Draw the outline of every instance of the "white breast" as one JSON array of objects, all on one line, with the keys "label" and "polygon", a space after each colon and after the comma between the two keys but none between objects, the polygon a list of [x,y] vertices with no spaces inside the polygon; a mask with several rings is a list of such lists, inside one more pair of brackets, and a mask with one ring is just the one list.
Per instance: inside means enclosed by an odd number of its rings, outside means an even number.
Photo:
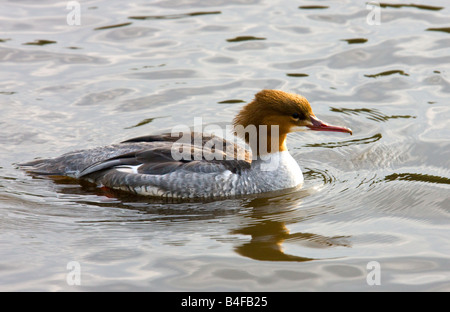
[{"label": "white breast", "polygon": [[270,191],[284,189],[298,186],[304,182],[302,171],[295,160],[287,150],[282,152],[270,154],[255,161],[252,165],[252,171],[251,169],[252,178],[258,186],[258,189],[265,191]]}]

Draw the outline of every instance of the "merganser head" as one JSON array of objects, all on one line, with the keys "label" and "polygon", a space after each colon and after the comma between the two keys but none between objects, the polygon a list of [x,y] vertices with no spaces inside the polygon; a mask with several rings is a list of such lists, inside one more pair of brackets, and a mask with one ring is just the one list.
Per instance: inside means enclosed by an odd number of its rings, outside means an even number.
[{"label": "merganser head", "polygon": [[[262,90],[256,94],[254,100],[242,108],[233,121],[235,128],[239,125],[246,129],[249,125],[253,125],[257,128],[259,138],[259,130],[260,126],[267,126],[267,136],[271,138],[271,130],[272,126],[278,126],[278,138],[279,146],[270,146],[271,139],[267,139],[268,146],[267,151],[269,153],[287,150],[285,143],[287,133],[308,129],[318,131],[326,131],[343,132],[352,134],[351,130],[344,127],[334,126],[324,123],[315,116],[308,101],[303,96],[278,90]],[[244,135],[236,130],[236,135],[240,136],[250,144],[248,134]],[[257,147],[251,145],[253,151]]]}]

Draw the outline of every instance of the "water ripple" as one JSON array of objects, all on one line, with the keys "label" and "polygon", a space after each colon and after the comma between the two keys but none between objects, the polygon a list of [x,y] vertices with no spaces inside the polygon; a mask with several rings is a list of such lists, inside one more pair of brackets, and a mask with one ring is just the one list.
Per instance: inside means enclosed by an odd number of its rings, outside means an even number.
[{"label": "water ripple", "polygon": [[[436,1],[424,4],[381,3],[381,26],[368,25],[366,3],[346,1],[336,5],[302,5],[286,0],[276,2],[255,0],[200,0],[135,2],[94,0],[82,8],[81,25],[67,25],[60,3],[45,1],[7,1],[2,4],[7,16],[0,18],[0,25],[7,35],[0,37],[0,61],[4,69],[0,73],[0,104],[2,111],[0,142],[0,243],[0,287],[15,290],[210,290],[375,290],[366,283],[368,261],[380,261],[382,268],[382,290],[449,290],[449,186],[448,101],[450,97],[448,8]],[[69,179],[31,179],[10,164],[40,156],[53,156],[81,148],[100,146],[159,131],[178,124],[192,125],[195,116],[216,124],[227,123],[262,88],[278,89],[303,94],[312,102],[314,112],[327,122],[352,127],[355,135],[311,132],[291,134],[288,139],[295,159],[303,169],[305,182],[301,188],[212,202],[165,202],[110,192]],[[82,284],[78,289],[66,284],[65,264],[71,260],[79,261],[83,271]]]},{"label": "water ripple", "polygon": [[338,108],[332,107],[330,110],[334,112],[342,113],[348,115],[366,115],[367,119],[384,122],[390,120],[390,119],[407,118],[416,118],[416,116],[406,115],[390,115],[390,116],[383,113],[376,109],[360,108],[351,109],[349,108]]},{"label": "water ripple", "polygon": [[392,173],[394,174],[387,175],[385,178],[386,181],[393,181],[398,180],[403,181],[407,181],[424,182],[429,183],[446,184],[450,184],[450,178],[425,174],[411,173]]},{"label": "water ripple", "polygon": [[130,19],[141,20],[164,20],[179,19],[183,18],[190,17],[205,15],[217,14],[221,14],[221,11],[205,11],[203,12],[197,12],[187,13],[177,14],[161,15],[157,15],[137,16],[131,16],[127,17]]},{"label": "water ripple", "polygon": [[331,148],[335,148],[349,146],[353,145],[370,144],[379,141],[382,137],[383,136],[379,133],[378,133],[374,135],[373,136],[364,138],[348,140],[345,140],[337,142],[312,143],[303,145],[306,147],[318,147]]}]

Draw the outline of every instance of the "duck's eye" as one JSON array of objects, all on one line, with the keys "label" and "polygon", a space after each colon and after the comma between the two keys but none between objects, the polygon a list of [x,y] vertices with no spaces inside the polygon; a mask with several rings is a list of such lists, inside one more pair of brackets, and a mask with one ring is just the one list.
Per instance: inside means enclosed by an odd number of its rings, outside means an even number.
[{"label": "duck's eye", "polygon": [[299,117],[301,116],[297,113],[293,113],[295,114],[292,114],[292,118],[297,119],[301,118]]}]

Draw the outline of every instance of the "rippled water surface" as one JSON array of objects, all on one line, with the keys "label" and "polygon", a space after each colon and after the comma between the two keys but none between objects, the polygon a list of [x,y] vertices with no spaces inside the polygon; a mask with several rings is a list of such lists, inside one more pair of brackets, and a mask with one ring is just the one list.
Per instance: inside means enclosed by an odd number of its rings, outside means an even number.
[{"label": "rippled water surface", "polygon": [[[0,290],[29,291],[147,290],[152,291],[194,290],[233,291],[262,290],[279,291],[352,290],[450,290],[450,130],[450,6],[444,1],[391,2],[375,7],[364,1],[283,1],[233,0],[80,1],[80,25],[74,25],[66,1],[10,1],[1,2],[0,35]],[[305,184],[301,190],[206,203],[158,203],[147,199],[111,195],[92,186],[65,179],[34,178],[17,169],[14,164],[40,157],[51,157],[77,149],[104,145],[168,129],[179,124],[192,125],[196,116],[208,123],[227,124],[241,107],[264,87],[303,94],[312,104],[315,115],[328,122],[351,127],[354,134],[303,132],[288,135],[288,147],[304,171]],[[80,266],[80,285],[71,285],[70,275],[73,261]],[[378,273],[380,285],[370,285]]]}]

